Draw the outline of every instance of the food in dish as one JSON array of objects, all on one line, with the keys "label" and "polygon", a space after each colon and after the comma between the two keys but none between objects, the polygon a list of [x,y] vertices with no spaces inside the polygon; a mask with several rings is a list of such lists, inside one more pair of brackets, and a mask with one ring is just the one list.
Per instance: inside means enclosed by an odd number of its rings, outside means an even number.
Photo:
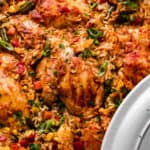
[{"label": "food in dish", "polygon": [[66,0],[0,0],[0,149],[5,150],[88,150],[99,150],[105,133],[113,115],[128,92],[141,80],[150,73],[150,0]]}]

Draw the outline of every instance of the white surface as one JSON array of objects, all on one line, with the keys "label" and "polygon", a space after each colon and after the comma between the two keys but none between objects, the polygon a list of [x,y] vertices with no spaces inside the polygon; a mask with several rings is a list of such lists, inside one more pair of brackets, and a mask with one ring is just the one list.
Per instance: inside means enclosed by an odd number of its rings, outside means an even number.
[{"label": "white surface", "polygon": [[106,133],[103,141],[101,150],[149,150],[150,148],[150,127],[149,129],[150,121],[150,75],[143,80],[130,92],[121,105],[115,114]]}]

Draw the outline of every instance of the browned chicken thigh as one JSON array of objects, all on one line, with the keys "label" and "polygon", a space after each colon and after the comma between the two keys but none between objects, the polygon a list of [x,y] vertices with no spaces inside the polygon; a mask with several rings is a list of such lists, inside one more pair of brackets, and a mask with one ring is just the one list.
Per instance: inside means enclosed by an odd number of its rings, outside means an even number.
[{"label": "browned chicken thigh", "polygon": [[55,26],[56,27],[65,27],[68,25],[75,24],[73,23],[78,23],[86,19],[85,14],[84,16],[84,11],[88,12],[89,10],[87,6],[84,2],[80,1],[66,0],[59,0],[61,1],[53,0],[39,0],[37,4],[36,9],[32,12],[31,13],[31,17],[35,20],[39,22],[46,24],[44,25],[49,25],[51,24]]},{"label": "browned chicken thigh", "polygon": [[18,65],[18,60],[13,56],[9,54],[4,53],[0,53],[0,120],[2,120],[4,121],[5,119],[8,120],[8,116],[12,114],[12,113],[16,111],[20,111],[24,114],[27,114],[27,107],[26,109],[27,100],[24,94],[21,90],[20,85],[16,80],[11,77],[15,72],[16,68],[17,63]]},{"label": "browned chicken thigh", "polygon": [[49,59],[45,58],[39,65],[37,71],[38,72],[37,77],[40,78],[42,85],[43,90],[42,95],[45,99],[47,103],[50,103],[54,101],[59,94],[60,99],[63,101],[67,108],[72,114],[79,115],[83,115],[83,117],[87,118],[91,117],[95,114],[96,110],[102,103],[103,88],[101,84],[97,82],[96,81],[97,78],[92,69],[91,66],[87,65],[86,64],[81,58],[77,57],[72,57],[69,64],[66,65],[61,59]]}]

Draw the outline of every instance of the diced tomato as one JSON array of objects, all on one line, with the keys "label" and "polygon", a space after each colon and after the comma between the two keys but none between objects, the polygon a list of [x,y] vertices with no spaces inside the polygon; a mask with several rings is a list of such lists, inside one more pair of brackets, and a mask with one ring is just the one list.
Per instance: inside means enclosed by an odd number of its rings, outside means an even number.
[{"label": "diced tomato", "polygon": [[25,65],[21,62],[20,61],[17,65],[17,73],[21,75],[24,73],[25,69]]},{"label": "diced tomato", "polygon": [[0,137],[0,142],[3,142],[7,140],[6,136],[2,135]]},{"label": "diced tomato", "polygon": [[16,29],[12,26],[8,29],[7,34],[10,35],[14,35],[16,31]]},{"label": "diced tomato", "polygon": [[64,6],[60,8],[60,13],[63,13],[61,14],[66,13],[70,12],[69,8],[66,6]]},{"label": "diced tomato", "polygon": [[81,63],[81,58],[77,57],[73,57],[72,60],[72,61],[75,66],[79,66]]},{"label": "diced tomato", "polygon": [[58,115],[56,115],[55,118],[58,122],[60,120],[60,116]]},{"label": "diced tomato", "polygon": [[19,145],[17,143],[13,143],[11,144],[10,145],[10,149],[13,150],[19,150]]},{"label": "diced tomato", "polygon": [[52,117],[52,113],[49,111],[45,111],[43,115],[43,118],[46,119],[50,119]]},{"label": "diced tomato", "polygon": [[10,149],[13,150],[25,150],[27,149],[21,146],[17,143],[13,143],[10,145]]},{"label": "diced tomato", "polygon": [[75,141],[73,145],[75,150],[84,150],[84,143],[81,141]]},{"label": "diced tomato", "polygon": [[133,23],[135,25],[140,25],[142,22],[142,20],[138,15]]},{"label": "diced tomato", "polygon": [[31,142],[33,142],[35,138],[36,134],[35,132],[33,133],[26,138]]},{"label": "diced tomato", "polygon": [[80,39],[80,37],[74,37],[72,40],[73,44],[75,42],[78,42]]},{"label": "diced tomato", "polygon": [[19,144],[24,147],[27,147],[29,143],[29,140],[27,139],[23,139],[19,141]]},{"label": "diced tomato", "polygon": [[101,4],[107,2],[107,0],[98,0],[97,2]]},{"label": "diced tomato", "polygon": [[74,6],[73,8],[72,6],[71,13],[76,14],[80,14],[80,10],[76,7]]},{"label": "diced tomato", "polygon": [[43,22],[43,19],[39,12],[38,12],[35,10],[33,10],[30,14],[32,19],[33,19],[38,22]]},{"label": "diced tomato", "polygon": [[12,39],[12,41],[11,42],[14,47],[19,47],[20,45],[20,43],[18,39]]},{"label": "diced tomato", "polygon": [[35,81],[34,81],[33,85],[34,83],[34,88],[35,90],[39,90],[42,89],[41,81],[37,81],[39,80]]}]

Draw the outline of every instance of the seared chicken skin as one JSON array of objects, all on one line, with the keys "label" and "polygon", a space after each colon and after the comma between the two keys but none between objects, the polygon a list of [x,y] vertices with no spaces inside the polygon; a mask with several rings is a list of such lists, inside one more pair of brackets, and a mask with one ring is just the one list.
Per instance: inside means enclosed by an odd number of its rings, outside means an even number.
[{"label": "seared chicken skin", "polygon": [[83,117],[87,118],[91,117],[95,115],[95,111],[102,103],[103,88],[101,84],[96,82],[97,77],[95,75],[92,70],[91,66],[87,65],[86,64],[81,58],[73,57],[72,57],[69,64],[64,63],[61,59],[49,59],[45,58],[39,65],[37,71],[38,72],[37,76],[40,80],[43,88],[42,95],[45,99],[47,103],[50,103],[56,100],[57,95],[59,94],[60,98],[64,103],[69,111],[73,114],[78,115],[83,115]]},{"label": "seared chicken skin", "polygon": [[24,114],[27,114],[27,110],[26,105],[27,100],[24,94],[21,90],[19,83],[12,78],[11,76],[13,73],[14,72],[15,74],[16,68],[17,63],[18,65],[18,60],[13,57],[12,55],[4,53],[0,53],[0,90],[0,120],[4,120],[9,118],[7,117],[12,114],[12,113],[16,111],[20,111]]},{"label": "seared chicken skin", "polygon": [[[84,13],[85,11],[88,12],[89,10],[88,6],[85,2],[79,1],[71,1],[71,2],[67,0],[63,0],[59,1],[55,0],[39,0],[37,3],[36,9],[35,10],[31,12],[31,18],[32,18],[37,21],[46,24],[44,25],[49,25],[51,24],[55,26],[56,27],[64,27],[68,25],[70,25],[74,23],[78,23],[82,21],[81,20],[85,19]],[[80,8],[81,6],[81,10]]]}]

